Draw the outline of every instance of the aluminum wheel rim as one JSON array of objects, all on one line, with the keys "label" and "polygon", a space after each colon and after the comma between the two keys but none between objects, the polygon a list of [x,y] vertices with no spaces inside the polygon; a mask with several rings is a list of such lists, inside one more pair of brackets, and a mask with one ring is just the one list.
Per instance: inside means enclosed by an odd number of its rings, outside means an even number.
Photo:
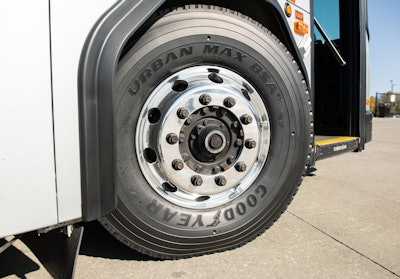
[{"label": "aluminum wheel rim", "polygon": [[270,143],[270,124],[267,110],[259,94],[247,80],[230,70],[214,66],[196,66],[179,71],[167,78],[151,93],[140,112],[135,138],[137,155],[140,169],[151,187],[165,199],[177,205],[193,209],[217,207],[233,200],[248,189],[259,175],[267,159]]}]

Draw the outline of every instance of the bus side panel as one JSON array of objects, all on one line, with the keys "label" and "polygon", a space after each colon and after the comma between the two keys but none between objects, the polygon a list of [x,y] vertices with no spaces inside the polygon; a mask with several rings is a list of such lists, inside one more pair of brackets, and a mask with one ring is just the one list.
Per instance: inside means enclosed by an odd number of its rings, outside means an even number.
[{"label": "bus side panel", "polygon": [[51,1],[51,28],[53,89],[55,133],[55,143],[57,178],[58,200],[59,222],[64,222],[82,217],[81,190],[81,180],[79,138],[78,99],[78,74],[80,57],[87,37],[99,18],[117,1],[113,0],[93,0],[83,1],[73,0],[71,1]]},{"label": "bus side panel", "polygon": [[54,158],[50,58],[49,23],[49,2],[45,0],[37,1],[24,0],[2,2],[0,9],[0,31],[4,40],[0,45],[0,67],[1,71],[0,80],[0,237],[16,234],[52,225],[57,224],[57,213],[56,190]]}]

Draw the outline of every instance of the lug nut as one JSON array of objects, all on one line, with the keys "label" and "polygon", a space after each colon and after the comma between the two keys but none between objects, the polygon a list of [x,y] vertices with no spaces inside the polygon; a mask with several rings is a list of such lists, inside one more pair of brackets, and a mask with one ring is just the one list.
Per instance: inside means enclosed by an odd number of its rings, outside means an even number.
[{"label": "lug nut", "polygon": [[219,173],[221,170],[222,169],[218,166],[214,166],[212,169],[212,173],[215,174]]},{"label": "lug nut", "polygon": [[203,169],[201,165],[196,165],[194,168],[194,170],[198,173],[202,172]]},{"label": "lug nut", "polygon": [[245,163],[241,162],[239,162],[235,165],[235,169],[239,172],[243,172],[246,171],[247,167]]},{"label": "lug nut", "polygon": [[234,158],[231,154],[230,156],[228,156],[227,160],[227,164],[230,165],[232,165],[234,162]]},{"label": "lug nut", "polygon": [[245,143],[245,145],[248,149],[252,149],[256,147],[257,145],[256,141],[252,139],[247,139]]},{"label": "lug nut", "polygon": [[178,117],[181,119],[186,119],[189,115],[189,111],[185,108],[179,108],[177,112]]},{"label": "lug nut", "polygon": [[209,105],[207,104],[211,103],[212,99],[210,95],[206,94],[202,94],[199,98],[200,103],[203,105]]},{"label": "lug nut", "polygon": [[201,186],[203,182],[202,177],[198,175],[194,175],[193,177],[192,175],[191,182],[194,186]]},{"label": "lug nut", "polygon": [[223,176],[217,176],[215,179],[215,183],[219,186],[225,186],[227,183],[227,181],[225,177]]},{"label": "lug nut", "polygon": [[252,123],[253,119],[251,116],[246,114],[246,115],[241,116],[241,121],[244,125],[248,125],[248,124]]},{"label": "lug nut", "polygon": [[172,162],[172,167],[176,170],[182,170],[184,166],[184,164],[182,160],[177,159]]},{"label": "lug nut", "polygon": [[231,97],[227,97],[226,99],[225,97],[224,104],[225,106],[229,108],[230,108],[236,105],[236,101],[235,99]]},{"label": "lug nut", "polygon": [[208,114],[210,111],[208,107],[203,107],[202,112],[204,114]]},{"label": "lug nut", "polygon": [[185,125],[188,126],[191,124],[193,119],[191,118],[193,117],[190,117],[186,119]]},{"label": "lug nut", "polygon": [[185,140],[185,134],[184,133],[180,133],[179,140],[180,143],[183,143]]},{"label": "lug nut", "polygon": [[171,133],[167,135],[166,139],[169,144],[175,144],[177,143],[179,139],[177,135],[173,133]]},{"label": "lug nut", "polygon": [[242,146],[243,145],[243,141],[240,139],[236,139],[235,142],[235,146],[238,147]]},{"label": "lug nut", "polygon": [[221,117],[225,116],[227,114],[227,110],[223,109],[219,109],[218,112]]},{"label": "lug nut", "polygon": [[237,129],[239,126],[239,122],[238,121],[234,121],[231,126],[232,128]]},{"label": "lug nut", "polygon": [[182,155],[181,155],[183,160],[186,162],[190,159],[190,157],[188,153],[182,153]]}]

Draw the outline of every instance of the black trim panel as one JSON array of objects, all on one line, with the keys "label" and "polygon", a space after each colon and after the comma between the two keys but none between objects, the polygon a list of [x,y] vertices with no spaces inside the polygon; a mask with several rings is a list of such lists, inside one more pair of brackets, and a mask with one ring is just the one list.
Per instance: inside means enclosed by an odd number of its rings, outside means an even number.
[{"label": "black trim panel", "polygon": [[83,221],[90,221],[110,213],[116,206],[117,198],[116,190],[114,186],[114,175],[113,170],[114,166],[113,135],[113,101],[114,81],[119,54],[127,40],[154,11],[162,4],[165,0],[133,0],[131,1],[119,1],[100,19],[92,30],[83,49],[80,64],[78,82],[79,97],[81,164],[82,206]]}]

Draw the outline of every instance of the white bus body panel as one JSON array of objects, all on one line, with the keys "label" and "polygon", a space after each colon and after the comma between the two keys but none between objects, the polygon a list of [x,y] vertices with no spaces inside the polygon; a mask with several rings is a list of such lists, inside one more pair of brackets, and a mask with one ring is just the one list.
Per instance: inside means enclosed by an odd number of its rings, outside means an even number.
[{"label": "white bus body panel", "polygon": [[56,180],[55,176],[53,134],[50,56],[49,23],[49,1],[35,1],[25,0],[2,2],[0,10],[0,33],[4,40],[0,45],[0,160],[0,237],[57,224]]},{"label": "white bus body panel", "polygon": [[56,163],[57,177],[58,201],[59,222],[64,222],[81,217],[81,184],[79,138],[78,105],[78,95],[77,91],[79,62],[83,46],[90,31],[94,25],[99,19],[115,2],[115,0],[88,0],[84,1],[72,0],[68,1],[54,0],[51,3],[51,26],[53,90],[54,110]]},{"label": "white bus body panel", "polygon": [[114,4],[116,0],[90,0],[82,1],[40,0],[36,1],[24,0],[22,1],[8,1],[0,4],[0,30],[2,37],[6,39],[0,46],[0,182],[0,238],[38,229],[81,218],[81,193],[78,106],[78,94],[77,85],[79,61],[85,41],[91,29],[101,16]]}]

